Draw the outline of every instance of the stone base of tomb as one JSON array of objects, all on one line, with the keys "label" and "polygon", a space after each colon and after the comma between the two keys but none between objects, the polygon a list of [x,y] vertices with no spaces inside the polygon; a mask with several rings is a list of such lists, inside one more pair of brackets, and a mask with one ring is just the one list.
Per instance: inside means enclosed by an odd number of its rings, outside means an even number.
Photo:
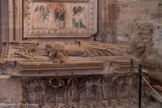
[{"label": "stone base of tomb", "polygon": [[[5,77],[0,79],[1,84],[2,88],[0,92],[1,96],[2,104],[6,105],[10,104],[12,106],[0,107],[1,108],[138,108],[138,75],[136,74],[114,74],[110,75],[100,76],[68,77],[64,78],[59,77],[55,78],[51,77],[43,78],[13,78]],[[150,104],[149,100],[144,98],[143,101],[142,105],[146,107],[150,105]]]},{"label": "stone base of tomb", "polygon": [[88,108],[88,106],[92,108],[96,108],[93,106],[100,107],[98,108],[104,107],[106,108],[113,105],[120,106],[127,105],[123,103],[127,100],[129,100],[129,103],[133,105],[137,105],[138,101],[137,97],[138,95],[137,89],[138,84],[137,75],[129,74],[131,75],[120,74],[122,75],[97,76],[83,77],[56,78],[39,78],[35,79],[35,78],[22,79],[23,91],[23,102],[26,103],[33,103],[38,104],[41,106],[50,106],[46,108],[50,108],[57,107],[75,108],[79,108],[79,105],[81,108],[84,106]]},{"label": "stone base of tomb", "polygon": [[[112,56],[108,57],[69,57],[68,63],[55,64],[51,61],[46,62],[34,61],[18,61],[14,63],[6,61],[3,62],[3,66],[7,68],[7,72],[12,71],[9,73],[9,77],[4,80],[3,88],[2,94],[7,94],[11,95],[13,99],[8,99],[9,95],[4,98],[4,102],[7,103],[7,102],[15,104],[21,108],[66,108],[80,108],[84,107],[91,108],[99,107],[100,108],[104,108],[116,106],[125,106],[124,102],[130,101],[128,104],[137,105],[138,101],[137,97],[138,95],[138,79],[137,68],[138,60],[130,56],[125,57],[125,56]],[[8,87],[6,93],[3,93],[5,90],[4,84]],[[18,97],[15,97],[15,90],[17,94],[18,92]]]}]

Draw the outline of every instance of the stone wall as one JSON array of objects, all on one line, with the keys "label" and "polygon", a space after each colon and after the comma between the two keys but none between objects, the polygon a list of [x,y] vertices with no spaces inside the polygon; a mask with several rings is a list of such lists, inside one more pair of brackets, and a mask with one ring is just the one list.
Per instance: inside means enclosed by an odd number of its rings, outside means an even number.
[{"label": "stone wall", "polygon": [[8,26],[8,0],[0,0],[0,14],[1,12],[0,17],[0,29],[1,27],[0,34],[0,52],[1,54],[2,42],[3,41],[8,41],[9,37]]},{"label": "stone wall", "polygon": [[[160,67],[162,66],[162,36],[162,1],[160,0],[100,0],[100,29],[98,37],[97,35],[97,40],[102,42],[109,43],[115,43],[120,44],[122,43],[134,46],[141,46],[141,45],[146,47],[146,55],[142,56],[145,67],[151,67],[154,72],[162,70]],[[158,70],[154,70],[158,68]],[[138,44],[141,43],[142,41],[142,44]],[[139,52],[142,53],[142,51]]]},{"label": "stone wall", "polygon": [[[127,42],[133,40],[135,36],[136,36],[138,32],[138,28],[130,28],[130,26],[139,26],[145,24],[152,27],[153,25],[152,31],[153,29],[153,35],[152,39],[154,43],[153,49],[158,49],[158,53],[162,55],[162,49],[159,44],[161,44],[161,37],[160,37],[162,30],[161,24],[162,18],[162,11],[161,13],[162,7],[162,1],[160,0],[141,0],[143,1],[137,0],[99,0],[99,32],[97,36],[97,40],[102,42],[109,43],[116,43]],[[1,23],[2,30],[1,34],[3,39],[1,40],[6,41],[8,40],[8,11],[7,7],[8,3],[8,0],[1,0]],[[129,29],[137,29],[133,31]],[[148,31],[147,31],[145,32],[150,32]],[[16,6],[15,9],[16,11]]]},{"label": "stone wall", "polygon": [[99,37],[97,39],[102,42],[109,43],[116,43],[117,41],[117,18],[119,13],[118,13],[119,11],[118,4],[117,0],[98,0],[100,1],[99,4],[100,8],[99,13],[99,19],[100,17],[99,23],[100,21],[99,26]]},{"label": "stone wall", "polygon": [[8,76],[2,76],[1,74],[0,79],[0,108],[19,108],[18,104],[20,104],[22,98],[21,87],[20,79],[18,77],[17,79],[11,78]]}]

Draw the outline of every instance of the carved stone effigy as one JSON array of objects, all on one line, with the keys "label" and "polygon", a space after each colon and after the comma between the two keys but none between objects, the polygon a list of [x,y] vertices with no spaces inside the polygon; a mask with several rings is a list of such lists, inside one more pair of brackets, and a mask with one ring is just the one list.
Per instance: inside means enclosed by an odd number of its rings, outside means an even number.
[{"label": "carved stone effigy", "polygon": [[69,56],[73,56],[77,57],[75,56],[86,57],[90,57],[107,56],[119,56],[128,55],[129,50],[130,48],[126,46],[117,45],[105,44],[97,42],[92,42],[88,41],[90,42],[82,41],[76,41],[76,44],[70,45],[65,45],[65,44],[61,42],[57,42],[47,45],[46,46],[46,50],[49,54],[49,56],[54,57],[55,55],[56,59],[64,60],[62,61],[65,62],[66,62],[67,57]]},{"label": "carved stone effigy", "polygon": [[[76,44],[70,45],[65,45],[65,44],[61,42],[56,42],[48,45],[47,44],[45,49],[38,49],[37,46],[39,43],[35,41],[32,42],[28,41],[20,42],[10,42],[4,43],[4,48],[2,56],[2,63],[6,64],[9,62],[15,63],[16,61],[16,67],[13,71],[12,74],[13,76],[30,75],[30,72],[34,73],[30,76],[34,76],[33,75],[39,76],[38,71],[40,71],[40,76],[64,76],[69,75],[71,76],[76,74],[81,75],[94,75],[102,75],[110,73],[114,72],[116,73],[123,68],[123,72],[126,73],[133,69],[135,67],[136,67],[137,62],[135,57],[128,55],[129,52],[130,54],[130,50],[125,46],[108,44],[104,44],[96,42],[76,41]],[[108,72],[106,69],[104,72],[104,68],[109,67],[110,67],[111,65],[111,67],[116,66],[113,70],[112,72]],[[84,72],[66,72],[65,74],[64,70],[73,70],[77,71],[78,70],[83,71],[84,69]],[[49,71],[48,73],[49,74],[43,74],[43,71]],[[86,72],[85,70],[94,70],[94,71],[90,72]],[[50,71],[56,71],[55,73],[51,72]],[[97,71],[96,71],[93,69],[97,69]]]}]

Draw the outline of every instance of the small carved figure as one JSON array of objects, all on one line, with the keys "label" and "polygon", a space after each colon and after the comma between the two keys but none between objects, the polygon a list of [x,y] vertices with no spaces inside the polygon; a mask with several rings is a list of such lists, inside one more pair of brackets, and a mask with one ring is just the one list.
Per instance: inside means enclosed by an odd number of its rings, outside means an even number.
[{"label": "small carved figure", "polygon": [[53,44],[46,45],[46,51],[47,51],[50,58],[55,60],[52,62],[57,63],[65,63],[66,62],[68,58],[68,53],[65,51],[64,46],[65,46],[64,43],[60,42],[55,42],[57,43],[51,43]]}]

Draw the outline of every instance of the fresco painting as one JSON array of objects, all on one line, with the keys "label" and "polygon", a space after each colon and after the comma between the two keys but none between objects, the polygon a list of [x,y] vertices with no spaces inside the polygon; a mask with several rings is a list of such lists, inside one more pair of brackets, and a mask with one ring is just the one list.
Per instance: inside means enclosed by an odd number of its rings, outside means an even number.
[{"label": "fresco painting", "polygon": [[64,28],[65,24],[65,15],[66,13],[65,9],[62,4],[59,4],[57,8],[56,8],[54,12],[56,25],[58,28]]},{"label": "fresco painting", "polygon": [[34,12],[37,18],[37,21],[41,23],[42,22],[43,23],[48,22],[49,18],[50,11],[50,7],[48,6],[44,7],[46,6],[40,5],[42,6],[37,5],[34,10]]},{"label": "fresco painting", "polygon": [[41,29],[45,27],[46,24],[47,26],[50,20],[50,16],[51,12],[50,5],[43,5],[41,4],[39,5],[34,6],[33,11],[33,19],[32,17],[33,23],[33,28],[36,29]]},{"label": "fresco painting", "polygon": [[73,14],[76,15],[83,12],[85,9],[84,7],[78,6],[74,6],[73,9]]},{"label": "fresco painting", "polygon": [[97,7],[97,0],[48,0],[25,0],[23,8],[23,25],[24,29],[23,30],[25,39],[26,38],[55,38],[62,37],[60,38],[81,37],[90,37],[94,34],[97,33]]},{"label": "fresco painting", "polygon": [[86,27],[85,23],[88,23],[88,18],[86,18],[87,16],[86,8],[83,6],[77,6],[73,4],[67,3],[59,3],[55,2],[53,3],[35,3],[34,2],[32,11],[33,13],[32,19],[33,23],[33,29],[74,29],[72,28],[81,29],[86,29],[87,25]]},{"label": "fresco painting", "polygon": [[[72,23],[73,27],[80,28],[86,28],[86,24],[85,26],[82,19],[82,16],[84,16],[84,15],[81,14],[84,14],[85,7],[78,6],[74,6],[72,10],[73,14]],[[87,16],[85,16],[85,17],[86,17]]]}]

